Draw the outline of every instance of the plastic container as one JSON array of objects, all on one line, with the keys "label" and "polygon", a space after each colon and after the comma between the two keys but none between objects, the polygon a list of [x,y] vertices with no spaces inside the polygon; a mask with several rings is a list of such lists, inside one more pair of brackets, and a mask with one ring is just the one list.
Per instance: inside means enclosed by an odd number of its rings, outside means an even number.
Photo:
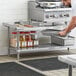
[{"label": "plastic container", "polygon": [[18,32],[12,32],[12,35],[10,39],[10,46],[15,47],[17,47],[17,35],[16,37],[17,33]]},{"label": "plastic container", "polygon": [[36,31],[31,31],[31,37],[33,41],[33,47],[35,47],[39,45],[39,43],[38,36]]},{"label": "plastic container", "polygon": [[31,37],[30,32],[25,32],[25,39],[27,43],[26,46],[26,47],[30,48],[28,47],[33,47],[33,41]]},{"label": "plastic container", "polygon": [[[12,47],[17,47],[17,32],[12,32],[12,36],[10,40],[10,43]],[[24,47],[24,39],[25,41],[24,36],[24,32],[20,32],[19,35],[20,33],[19,40],[19,47],[22,48]]]}]

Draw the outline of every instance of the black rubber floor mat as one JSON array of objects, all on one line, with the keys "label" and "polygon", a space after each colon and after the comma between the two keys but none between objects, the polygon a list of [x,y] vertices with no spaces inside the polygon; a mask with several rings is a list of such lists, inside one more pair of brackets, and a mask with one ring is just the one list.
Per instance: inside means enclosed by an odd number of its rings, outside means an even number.
[{"label": "black rubber floor mat", "polygon": [[7,62],[9,63],[0,63],[0,76],[45,76],[34,71],[20,65],[16,63],[12,62]]},{"label": "black rubber floor mat", "polygon": [[33,67],[40,70],[45,71],[52,70],[63,69],[68,68],[68,65],[57,60],[59,59],[56,57],[52,58],[48,58],[44,59],[37,59],[33,60],[21,61],[23,63]]}]

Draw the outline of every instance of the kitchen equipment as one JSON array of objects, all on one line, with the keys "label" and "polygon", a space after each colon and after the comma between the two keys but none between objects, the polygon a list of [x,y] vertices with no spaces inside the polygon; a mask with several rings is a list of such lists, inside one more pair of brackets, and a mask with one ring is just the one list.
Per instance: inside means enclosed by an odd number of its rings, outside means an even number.
[{"label": "kitchen equipment", "polygon": [[56,35],[58,34],[59,30],[47,29],[48,30],[44,30],[43,29],[42,34],[47,36]]},{"label": "kitchen equipment", "polygon": [[39,2],[38,5],[39,3],[40,7],[42,7],[45,8],[43,7],[48,8],[52,8],[61,7],[61,2]]},{"label": "kitchen equipment", "polygon": [[71,7],[67,7],[62,4],[61,0],[53,0],[55,1],[51,0],[37,0],[33,1],[29,1],[28,4],[28,18],[31,22],[32,21],[42,22],[47,25],[52,25],[50,26],[57,24],[55,23],[59,23],[63,25],[67,25],[69,22],[71,18]]},{"label": "kitchen equipment", "polygon": [[73,45],[75,40],[75,38],[71,36],[60,37],[59,35],[51,35],[51,43],[53,43],[59,45],[65,46],[69,45]]}]

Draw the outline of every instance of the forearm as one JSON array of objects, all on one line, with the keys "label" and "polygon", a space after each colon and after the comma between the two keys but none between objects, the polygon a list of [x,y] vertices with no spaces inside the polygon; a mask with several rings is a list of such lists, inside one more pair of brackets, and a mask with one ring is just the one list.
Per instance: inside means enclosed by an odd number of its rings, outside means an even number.
[{"label": "forearm", "polygon": [[66,29],[66,31],[67,33],[71,31],[72,29],[76,27],[76,16],[75,16],[73,17],[72,18],[72,19],[69,25]]}]

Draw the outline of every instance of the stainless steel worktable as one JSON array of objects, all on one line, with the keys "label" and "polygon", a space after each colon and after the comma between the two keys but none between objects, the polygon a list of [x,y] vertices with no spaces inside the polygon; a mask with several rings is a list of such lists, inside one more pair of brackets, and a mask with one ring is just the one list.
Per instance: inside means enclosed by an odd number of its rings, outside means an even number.
[{"label": "stainless steel worktable", "polygon": [[67,63],[69,66],[69,73],[68,71],[69,74],[67,75],[72,76],[72,66],[76,66],[76,54],[71,54],[73,55],[66,55],[58,56],[58,60],[62,61],[60,62]]}]

